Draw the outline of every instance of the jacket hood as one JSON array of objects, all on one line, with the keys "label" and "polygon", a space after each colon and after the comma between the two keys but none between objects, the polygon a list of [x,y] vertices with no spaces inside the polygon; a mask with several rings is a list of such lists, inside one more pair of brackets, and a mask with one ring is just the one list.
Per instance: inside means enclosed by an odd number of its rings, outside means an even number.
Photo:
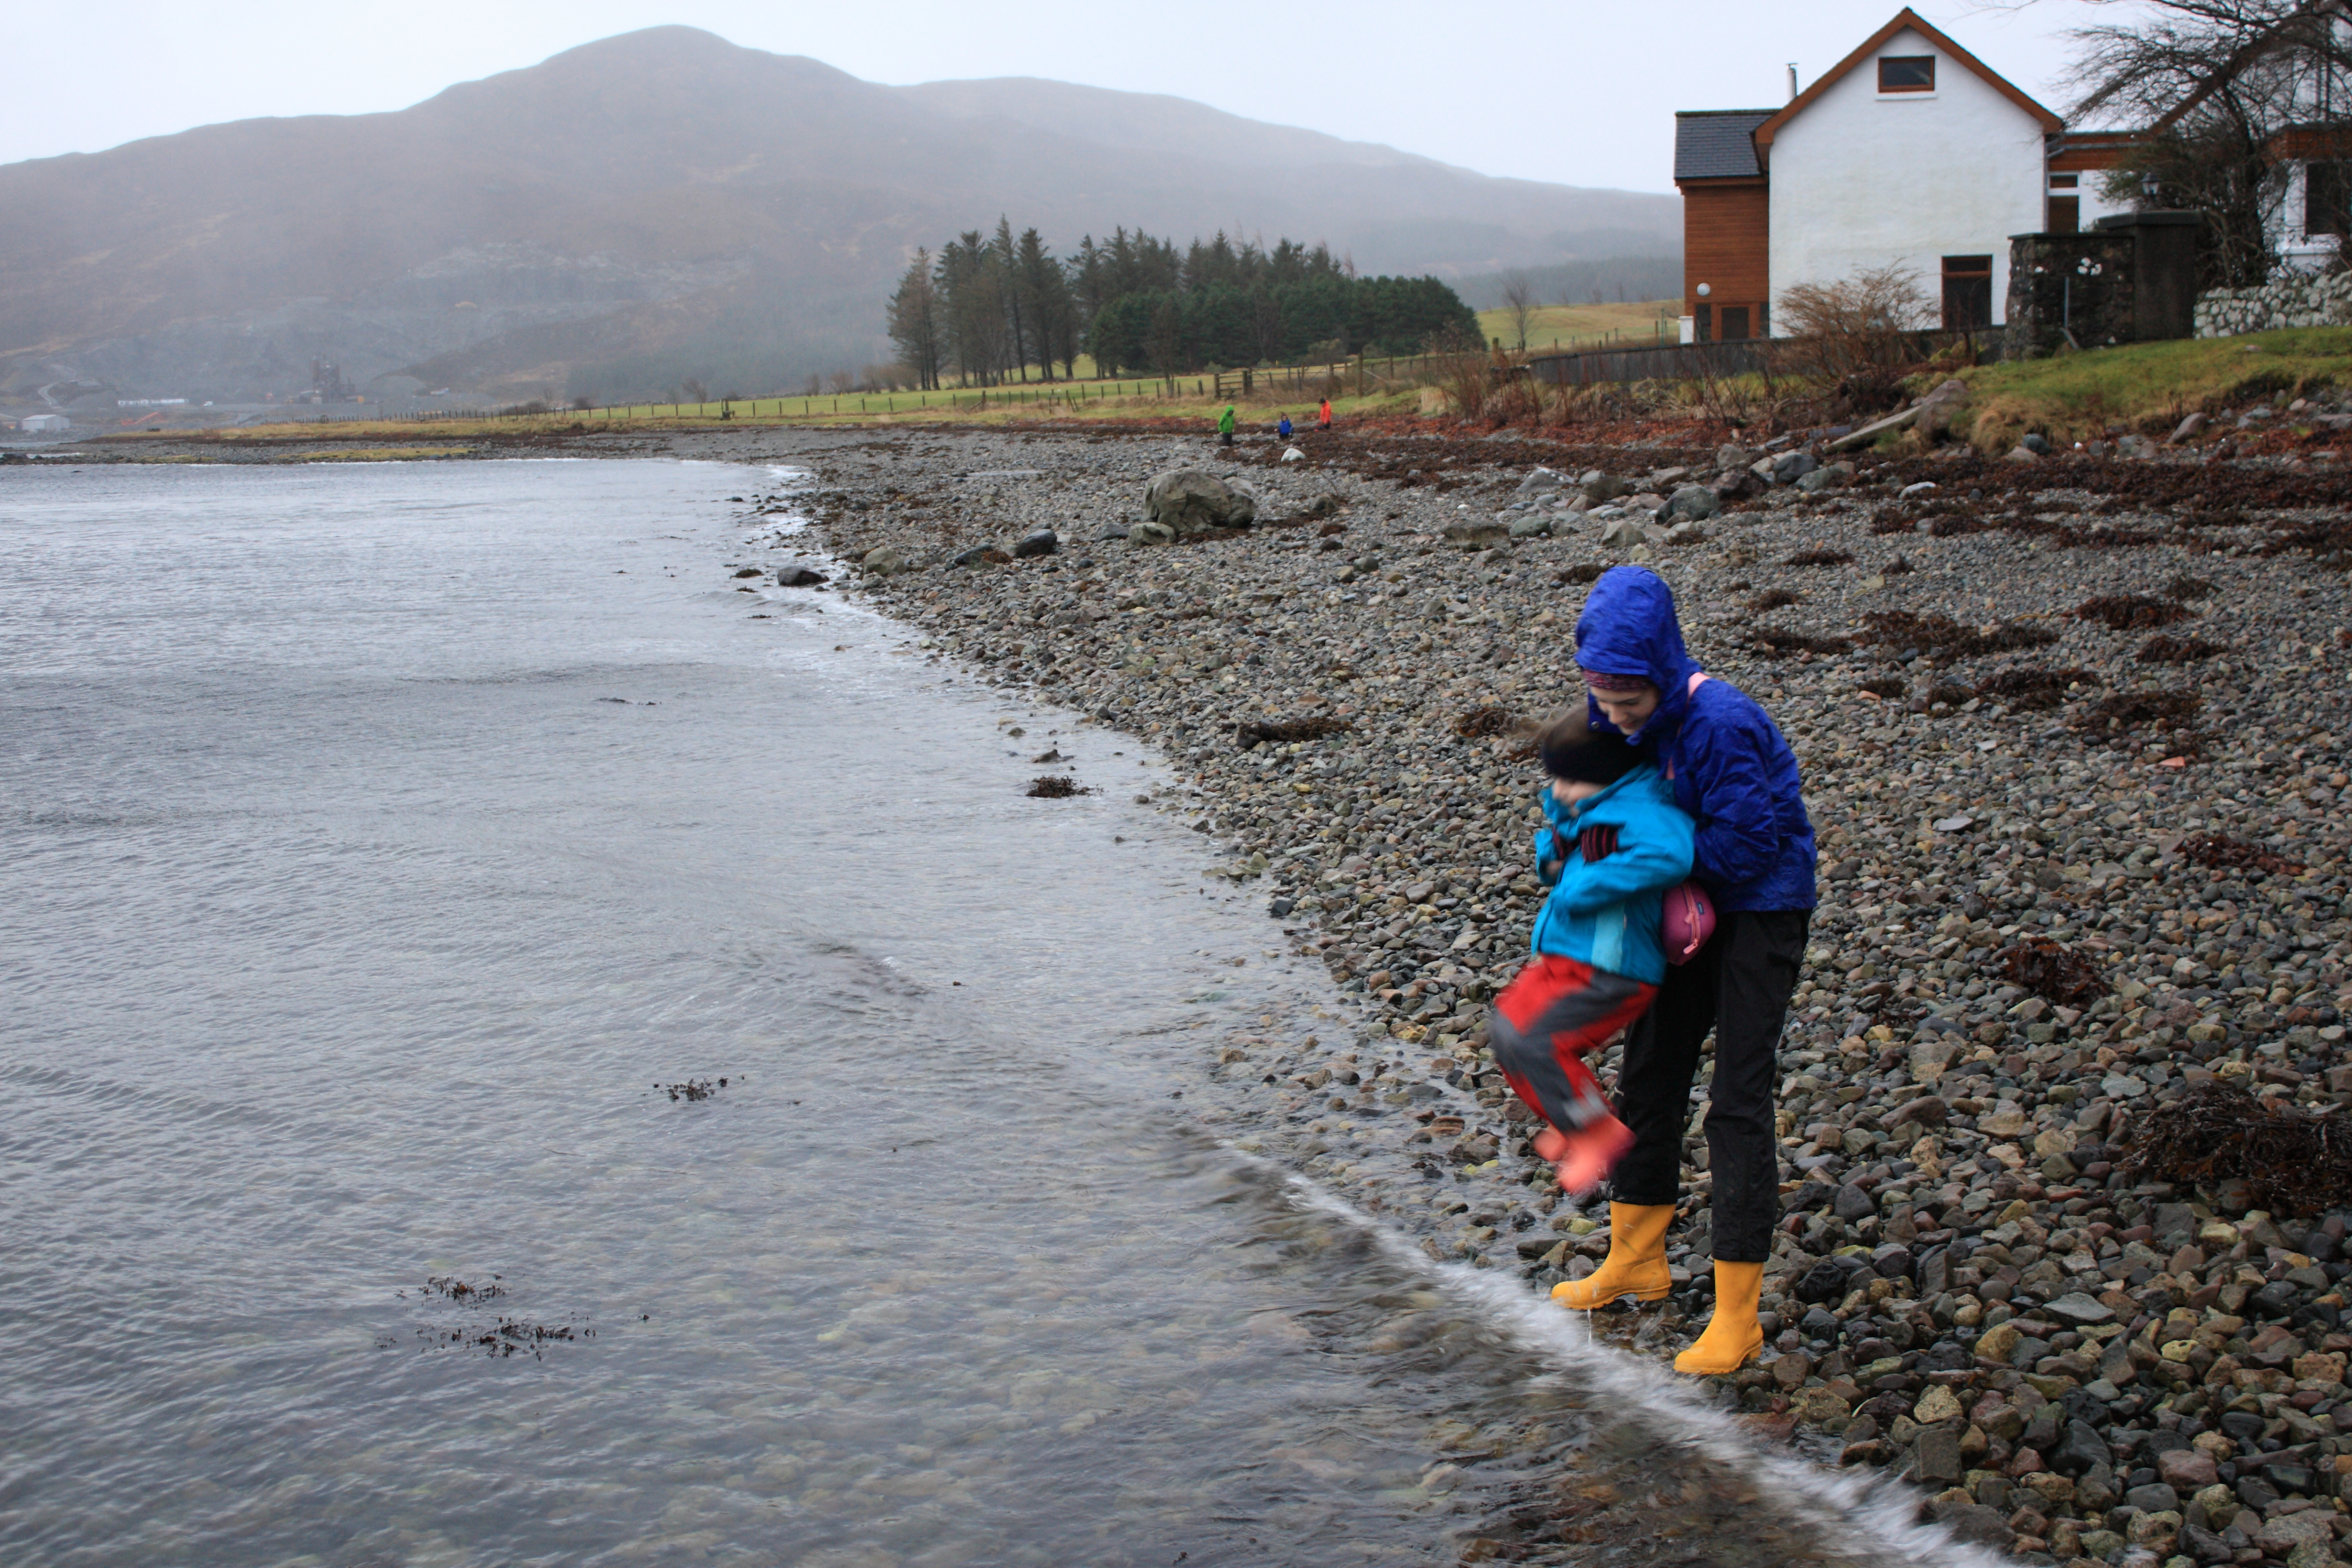
[{"label": "jacket hood", "polygon": [[1670,586],[1657,574],[1638,566],[1622,565],[1604,573],[1589,595],[1576,627],[1576,662],[1580,668],[1606,674],[1638,677],[1651,682],[1661,693],[1660,707],[1643,728],[1644,733],[1668,731],[1678,725],[1688,703],[1688,680],[1701,668],[1686,652]]}]

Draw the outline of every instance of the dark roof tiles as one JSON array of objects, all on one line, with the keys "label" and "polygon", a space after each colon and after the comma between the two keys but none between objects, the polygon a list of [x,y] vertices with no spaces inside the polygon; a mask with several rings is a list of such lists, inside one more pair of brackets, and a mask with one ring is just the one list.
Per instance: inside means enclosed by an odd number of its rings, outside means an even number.
[{"label": "dark roof tiles", "polygon": [[1677,112],[1675,180],[1754,177],[1761,174],[1750,132],[1779,111],[1768,109]]}]

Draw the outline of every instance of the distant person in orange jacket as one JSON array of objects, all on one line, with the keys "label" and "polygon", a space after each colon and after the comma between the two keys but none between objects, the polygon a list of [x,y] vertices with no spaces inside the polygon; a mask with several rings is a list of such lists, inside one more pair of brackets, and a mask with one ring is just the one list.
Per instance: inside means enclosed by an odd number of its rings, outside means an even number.
[{"label": "distant person in orange jacket", "polygon": [[1319,428],[1328,431],[1332,427],[1333,418],[1331,405],[1327,397],[1320,405],[1318,422]]}]

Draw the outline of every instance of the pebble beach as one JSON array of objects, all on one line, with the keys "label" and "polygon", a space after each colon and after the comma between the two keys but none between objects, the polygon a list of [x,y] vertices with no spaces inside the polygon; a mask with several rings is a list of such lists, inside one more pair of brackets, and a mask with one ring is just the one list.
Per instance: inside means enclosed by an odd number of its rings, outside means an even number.
[{"label": "pebble beach", "polygon": [[[2352,677],[2336,458],[2275,438],[2333,410],[2257,411],[2176,448],[2136,436],[2068,454],[1838,456],[1818,442],[1573,445],[1496,436],[1319,433],[1225,449],[1167,433],[887,431],[768,442],[820,475],[815,490],[742,498],[760,593],[853,594],[914,629],[940,667],[1133,733],[1180,770],[1153,797],[1296,950],[1319,956],[1352,1012],[1217,1041],[1213,1067],[1276,1149],[1421,1235],[1427,1253],[1524,1276],[1532,1289],[1588,1272],[1607,1248],[1607,1205],[1563,1201],[1484,1048],[1484,1005],[1522,961],[1536,904],[1529,728],[1580,696],[1571,635],[1587,584],[1612,563],[1645,563],[1674,586],[1694,656],[1761,700],[1796,749],[1821,846],[1821,901],[1780,1056],[1784,1218],[1764,1284],[1766,1349],[1719,1396],[1832,1462],[1902,1470],[1962,1534],[2035,1561],[2330,1562],[2347,1530],[2339,1478],[2352,1478],[2342,1204],[2320,1159],[2292,1178],[2231,1156],[2194,1172],[2164,1108],[2287,1126],[2307,1143],[2351,1096],[2344,757]],[[1709,1312],[1703,1080],[1686,1139],[1689,1195],[1669,1244],[1677,1292],[1660,1307],[1600,1314],[1599,1331],[1671,1355]],[[1182,468],[1211,476],[1252,502],[1246,526],[1166,530],[1145,514],[1152,477]],[[757,531],[805,513],[809,533]]]}]

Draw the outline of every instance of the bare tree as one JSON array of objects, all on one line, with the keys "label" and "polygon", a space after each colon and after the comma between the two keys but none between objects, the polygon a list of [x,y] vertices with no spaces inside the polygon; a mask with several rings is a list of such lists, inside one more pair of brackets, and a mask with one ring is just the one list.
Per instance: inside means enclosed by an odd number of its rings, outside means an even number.
[{"label": "bare tree", "polygon": [[1505,274],[1503,297],[1517,351],[1524,353],[1527,349],[1538,304],[1536,289],[1525,271],[1514,270]]},{"label": "bare tree", "polygon": [[2200,268],[2209,286],[2244,286],[2263,281],[2273,260],[2271,235],[2285,184],[2284,134],[2300,125],[2337,121],[2352,102],[2352,30],[2345,0],[2091,0],[2095,5],[2130,5],[2126,19],[2074,30],[2079,52],[2066,77],[2077,120],[2147,128],[2148,134],[2106,178],[2110,198],[2195,210],[2205,216]]},{"label": "bare tree", "polygon": [[707,384],[698,378],[688,377],[681,380],[680,385],[685,400],[698,405],[708,402],[709,398]]}]

